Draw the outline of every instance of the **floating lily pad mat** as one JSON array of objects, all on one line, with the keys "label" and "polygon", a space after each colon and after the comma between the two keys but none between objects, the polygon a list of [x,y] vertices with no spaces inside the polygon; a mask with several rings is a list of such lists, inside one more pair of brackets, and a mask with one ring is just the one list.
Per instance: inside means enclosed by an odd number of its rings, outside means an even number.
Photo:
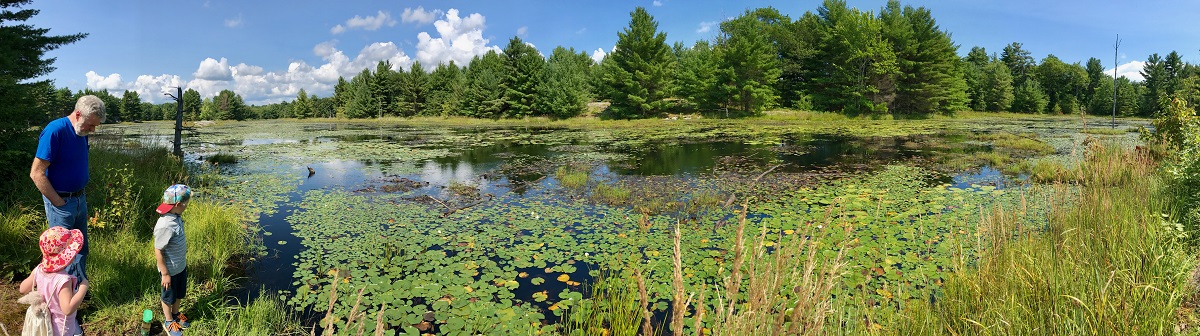
[{"label": "floating lily pad mat", "polygon": [[[549,127],[409,124],[275,121],[229,122],[195,129],[184,136],[185,152],[198,170],[213,172],[218,187],[202,191],[242,208],[264,233],[265,254],[252,261],[244,295],[281,291],[298,311],[324,313],[336,282],[338,297],[332,314],[343,324],[362,291],[359,311],[383,312],[389,328],[414,333],[424,320],[440,334],[522,334],[551,329],[565,311],[585,298],[586,287],[603,271],[630,280],[629,266],[643,267],[655,314],[665,313],[671,296],[671,226],[681,225],[684,279],[690,291],[706,283],[711,290],[730,274],[734,236],[742,201],[750,201],[745,240],[769,251],[800,239],[815,239],[826,257],[844,248],[850,267],[835,297],[892,309],[909,300],[936,300],[941,279],[982,248],[980,215],[995,208],[1018,209],[1027,231],[1043,230],[1050,203],[1049,189],[988,166],[952,167],[944,163],[998,150],[987,134],[1014,134],[1051,147],[1051,154],[1004,150],[1016,160],[1077,161],[1083,139],[1077,118],[984,119],[976,120],[859,121],[790,123],[771,120],[613,123],[598,126],[550,123]],[[167,122],[111,126],[97,139],[121,146],[155,146],[170,140]],[[202,158],[219,153],[238,156],[237,164],[211,166]],[[1109,140],[1136,145],[1136,134],[1108,135]],[[708,295],[708,311],[715,311],[716,295]],[[1124,129],[1140,125],[1138,121],[1122,121]],[[739,196],[729,207],[724,204],[733,192]]]}]

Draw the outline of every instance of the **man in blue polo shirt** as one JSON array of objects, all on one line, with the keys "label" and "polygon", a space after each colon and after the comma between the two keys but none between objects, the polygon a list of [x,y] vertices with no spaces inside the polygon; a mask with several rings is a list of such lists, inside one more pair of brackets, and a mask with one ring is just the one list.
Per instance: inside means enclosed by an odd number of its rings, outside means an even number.
[{"label": "man in blue polo shirt", "polygon": [[65,271],[79,280],[74,283],[79,283],[86,278],[85,268],[89,242],[87,235],[88,214],[86,202],[83,191],[89,179],[88,154],[89,146],[88,137],[106,117],[104,102],[93,94],[78,98],[74,111],[64,117],[52,121],[42,130],[30,174],[31,178],[43,197],[49,227],[60,226],[69,229],[79,229],[83,234],[84,242],[81,250]]}]

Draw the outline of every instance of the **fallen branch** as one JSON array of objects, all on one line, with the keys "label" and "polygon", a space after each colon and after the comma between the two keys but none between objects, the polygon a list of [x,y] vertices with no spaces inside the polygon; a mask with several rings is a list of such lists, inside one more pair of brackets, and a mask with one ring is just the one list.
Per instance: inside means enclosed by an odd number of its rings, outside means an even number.
[{"label": "fallen branch", "polygon": [[444,213],[441,218],[449,217],[448,216],[458,211],[466,209],[492,200],[493,195],[487,193],[487,198],[471,204],[457,208],[453,208]]},{"label": "fallen branch", "polygon": [[[770,172],[783,165],[784,164],[778,164],[769,168],[761,173],[751,181],[751,184],[758,183],[760,179]],[[736,199],[736,193],[731,192],[730,196],[724,203],[723,207],[727,208],[731,206]],[[714,229],[718,229],[725,224],[725,219],[721,219],[715,224]]]}]

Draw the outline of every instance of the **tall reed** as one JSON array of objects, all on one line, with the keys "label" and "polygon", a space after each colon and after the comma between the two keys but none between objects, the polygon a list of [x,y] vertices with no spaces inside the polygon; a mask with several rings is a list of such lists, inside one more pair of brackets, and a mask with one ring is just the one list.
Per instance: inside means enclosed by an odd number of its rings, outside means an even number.
[{"label": "tall reed", "polygon": [[1023,234],[1016,209],[993,208],[982,211],[988,248],[983,250],[976,267],[957,270],[943,285],[945,294],[932,305],[912,305],[894,331],[899,334],[1032,334],[1055,335],[1098,334],[1125,335],[1163,335],[1176,333],[1178,309],[1191,292],[1187,282],[1194,262],[1178,239],[1180,231],[1164,222],[1161,213],[1169,213],[1169,200],[1165,199],[1153,163],[1147,157],[1113,146],[1093,145],[1080,165],[1071,173],[1079,184],[1054,186],[1058,199],[1078,195],[1074,205],[1052,209],[1046,226],[1041,233]]}]

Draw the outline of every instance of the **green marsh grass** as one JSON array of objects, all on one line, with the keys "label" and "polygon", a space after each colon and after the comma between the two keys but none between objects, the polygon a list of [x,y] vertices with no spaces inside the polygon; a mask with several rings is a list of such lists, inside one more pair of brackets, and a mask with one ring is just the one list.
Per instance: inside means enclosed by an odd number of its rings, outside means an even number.
[{"label": "green marsh grass", "polygon": [[1027,174],[1032,181],[1040,183],[1065,182],[1075,181],[1074,175],[1074,171],[1065,168],[1062,163],[1053,160],[1031,159],[1011,164],[1004,167],[1003,172],[1010,174]]},{"label": "green marsh grass", "polygon": [[1036,139],[1036,135],[1032,134],[1026,134],[1020,135],[1004,132],[996,132],[998,133],[984,134],[977,137],[982,140],[991,141],[994,147],[997,147],[1014,150],[1028,151],[1036,154],[1043,155],[1053,154],[1055,151],[1054,147]]},{"label": "green marsh grass", "polygon": [[567,166],[560,166],[555,171],[555,178],[559,180],[562,186],[572,189],[579,189],[585,187],[588,182],[588,172],[585,170],[576,169],[575,167]]},{"label": "green marsh grass", "polygon": [[1181,233],[1174,226],[1166,225],[1160,214],[1167,212],[1170,202],[1163,194],[1154,163],[1133,152],[1110,146],[1095,145],[1090,148],[1087,157],[1073,173],[1079,182],[1076,186],[1058,185],[1055,190],[1061,195],[1078,194],[1074,205],[1052,208],[1046,228],[1039,232],[1023,231],[1016,220],[1021,209],[981,209],[983,238],[989,244],[973,267],[963,267],[951,275],[943,285],[944,295],[933,305],[912,304],[891,331],[901,335],[936,334],[1007,335],[1020,334],[1061,334],[1162,335],[1175,334],[1180,305],[1191,297],[1192,291],[1187,282],[1195,261],[1177,238]]},{"label": "green marsh grass", "polygon": [[637,336],[642,324],[641,306],[635,283],[610,272],[597,277],[595,283],[589,287],[590,297],[575,305],[570,308],[560,324],[560,334],[570,336],[604,335],[621,336]]},{"label": "green marsh grass", "polygon": [[304,329],[296,322],[297,318],[280,298],[273,296],[263,296],[245,305],[231,304],[218,309],[210,322],[189,329],[188,333],[207,335],[280,335],[289,334],[302,335],[306,334]]},{"label": "green marsh grass", "polygon": [[[138,317],[144,308],[155,312],[156,320],[161,320],[159,278],[153,254],[151,231],[158,216],[153,210],[160,201],[162,191],[172,183],[185,183],[192,186],[195,194],[184,216],[189,244],[188,262],[189,282],[188,298],[184,300],[183,310],[201,330],[211,330],[206,325],[221,325],[220,319],[230,319],[231,306],[225,292],[233,288],[234,266],[240,262],[239,257],[255,253],[254,232],[248,225],[241,210],[205,197],[206,181],[190,176],[183,163],[163,148],[141,149],[117,149],[93,148],[89,159],[92,178],[86,191],[93,222],[89,226],[89,245],[88,274],[92,288],[80,314],[85,330],[95,335],[124,335],[137,332]],[[25,242],[4,245],[0,252],[5,257],[0,265],[0,271],[16,273],[11,276],[23,277],[39,258],[35,238],[45,227],[44,210],[33,186],[17,183],[10,202],[0,207],[0,237],[6,242]],[[260,327],[271,326],[277,330],[295,330],[300,323],[292,318],[250,322],[242,321],[273,316],[285,316],[283,306],[254,301],[248,308],[255,313],[237,317],[240,324]],[[227,334],[218,332],[197,331],[201,334]],[[229,328],[226,330],[252,330]]]},{"label": "green marsh grass", "polygon": [[[673,335],[683,335],[685,329],[690,328],[698,335],[821,335],[833,332],[828,325],[836,307],[831,293],[839,286],[848,266],[843,258],[845,250],[831,251],[818,247],[817,239],[809,237],[817,231],[790,235],[769,249],[766,226],[755,232],[747,232],[747,222],[744,210],[738,221],[736,237],[728,248],[733,252],[732,269],[738,270],[712,286],[687,287],[683,283],[682,261],[685,252],[679,247],[683,236],[677,224],[673,231],[673,239],[671,317],[655,325],[645,308],[654,303],[645,293],[645,281],[638,265],[630,265],[635,281],[609,275],[598,278],[592,287],[592,297],[568,311],[562,326],[561,335],[615,335],[664,334],[663,330],[670,330]],[[705,297],[715,297],[719,303],[714,311],[705,311],[705,305],[692,302],[707,302]]]},{"label": "green marsh grass", "polygon": [[[1106,128],[1100,127],[1094,127],[1083,130],[1082,133],[1088,134],[1101,135],[1122,135],[1131,131],[1127,129]],[[1132,131],[1136,133],[1136,130]]]},{"label": "green marsh grass", "polygon": [[237,163],[239,160],[237,156],[232,154],[224,153],[217,153],[205,158],[205,161],[215,164],[230,164]]},{"label": "green marsh grass", "polygon": [[630,201],[631,191],[628,189],[618,185],[615,186],[608,183],[599,183],[593,191],[592,197],[598,202],[613,205],[622,205],[626,204]]}]

